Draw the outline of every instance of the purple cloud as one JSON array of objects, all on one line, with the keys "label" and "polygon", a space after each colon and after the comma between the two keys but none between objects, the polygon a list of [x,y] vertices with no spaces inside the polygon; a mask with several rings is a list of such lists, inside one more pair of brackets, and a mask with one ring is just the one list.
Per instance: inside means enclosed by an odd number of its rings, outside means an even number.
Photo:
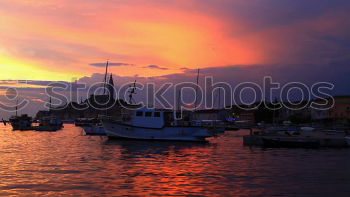
[{"label": "purple cloud", "polygon": [[157,66],[159,65],[149,65],[144,67],[145,68],[155,69],[164,70],[168,70],[168,68]]}]

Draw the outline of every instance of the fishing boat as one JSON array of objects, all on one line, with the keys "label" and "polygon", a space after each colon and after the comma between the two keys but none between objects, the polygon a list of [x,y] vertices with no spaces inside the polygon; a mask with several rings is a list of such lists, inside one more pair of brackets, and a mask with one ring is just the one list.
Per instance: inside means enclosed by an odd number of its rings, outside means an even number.
[{"label": "fishing boat", "polygon": [[13,128],[13,130],[32,130],[32,118],[27,115],[28,114],[24,114],[20,116],[12,116],[9,120],[10,123]]},{"label": "fishing boat", "polygon": [[142,107],[135,110],[131,110],[130,114],[124,114],[121,120],[115,120],[111,118],[106,117],[102,118],[102,123],[105,130],[107,136],[111,138],[124,138],[131,139],[154,140],[164,140],[187,141],[206,141],[207,138],[212,137],[216,135],[213,131],[205,127],[188,124],[178,124],[178,121],[175,119],[176,113],[172,111],[160,110],[154,108]]},{"label": "fishing boat", "polygon": [[26,114],[22,114],[20,117],[18,114],[18,99],[16,104],[15,111],[15,115],[11,117],[10,116],[9,122],[13,128],[13,130],[32,130],[32,118]]},{"label": "fishing boat", "polygon": [[33,129],[37,131],[55,131],[59,130],[63,128],[63,122],[59,118],[52,115],[51,112],[52,107],[51,105],[52,103],[51,98],[50,96],[49,103],[49,116],[42,117],[39,121],[39,125],[34,127]]},{"label": "fishing boat", "polygon": [[43,118],[39,120],[39,126],[34,126],[33,129],[37,131],[55,131],[59,130],[63,128],[63,123],[59,118],[52,116],[46,116],[48,117],[43,117]]}]

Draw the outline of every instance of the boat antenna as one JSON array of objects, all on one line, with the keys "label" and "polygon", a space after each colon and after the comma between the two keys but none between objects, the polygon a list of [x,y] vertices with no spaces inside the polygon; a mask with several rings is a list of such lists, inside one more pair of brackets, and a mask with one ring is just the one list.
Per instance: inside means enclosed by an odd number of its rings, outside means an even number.
[{"label": "boat antenna", "polygon": [[130,88],[129,95],[129,104],[132,104],[133,98],[133,94],[136,94],[136,79],[133,84],[133,85],[130,86],[131,90]]},{"label": "boat antenna", "polygon": [[17,99],[16,103],[15,112],[17,117],[18,115],[18,101]]},{"label": "boat antenna", "polygon": [[106,90],[107,76],[109,62],[108,58],[107,61],[105,70],[104,85],[103,95],[107,94],[106,93]]},{"label": "boat antenna", "polygon": [[197,99],[198,95],[196,94],[198,94],[198,90],[199,78],[199,73],[200,69],[198,69],[197,73],[196,88],[195,95],[196,93],[195,98],[195,111],[197,107]]},{"label": "boat antenna", "polygon": [[220,109],[221,103],[221,90],[219,87],[218,92],[218,98],[219,96],[218,101],[218,109]]}]

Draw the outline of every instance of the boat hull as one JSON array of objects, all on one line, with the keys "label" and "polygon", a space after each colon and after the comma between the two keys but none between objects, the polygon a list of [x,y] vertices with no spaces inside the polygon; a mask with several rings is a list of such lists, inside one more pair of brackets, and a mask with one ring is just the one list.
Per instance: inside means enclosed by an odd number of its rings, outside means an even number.
[{"label": "boat hull", "polygon": [[105,130],[102,126],[84,126],[83,128],[86,135],[93,135],[104,136],[106,135]]},{"label": "boat hull", "polygon": [[23,126],[12,125],[12,127],[13,129],[11,130],[15,131],[19,130],[20,131],[26,131],[33,130],[33,127],[31,126],[27,126],[23,127]]},{"label": "boat hull", "polygon": [[63,128],[61,127],[63,126],[37,126],[33,127],[34,130],[39,131],[57,131]]},{"label": "boat hull", "polygon": [[13,130],[21,130],[23,131],[28,130],[32,130],[33,128],[30,121],[24,121],[21,120],[17,121],[10,121],[11,127],[12,125]]},{"label": "boat hull", "polygon": [[318,140],[310,139],[298,139],[294,138],[290,139],[284,138],[286,139],[276,138],[263,138],[263,144],[265,147],[282,148],[318,148],[320,147],[320,143]]},{"label": "boat hull", "polygon": [[105,131],[107,136],[113,138],[125,138],[129,139],[152,140],[163,140],[186,141],[206,141],[206,138],[214,136],[206,128],[200,127],[171,127],[155,128],[151,128],[137,127],[120,123],[110,122],[106,121],[102,121]]}]

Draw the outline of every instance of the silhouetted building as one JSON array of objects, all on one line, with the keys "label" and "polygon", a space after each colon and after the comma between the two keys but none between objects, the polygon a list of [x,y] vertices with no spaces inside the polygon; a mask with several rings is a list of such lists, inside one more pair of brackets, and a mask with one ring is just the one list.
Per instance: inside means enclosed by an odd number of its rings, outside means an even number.
[{"label": "silhouetted building", "polygon": [[[326,98],[328,101],[328,105],[326,105],[322,107],[315,108],[311,108],[311,116],[313,121],[316,122],[320,122],[328,124],[350,124],[350,96],[334,96],[334,103],[331,102],[331,98]],[[314,101],[323,105],[324,101],[320,99],[318,99]]]},{"label": "silhouetted building", "polygon": [[111,74],[109,78],[108,82],[105,86],[104,93],[105,94],[99,95],[92,94],[85,100],[79,103],[75,102],[71,102],[61,106],[51,108],[50,112],[42,111],[38,111],[37,117],[41,117],[49,113],[63,120],[74,120],[78,118],[97,118],[101,115],[116,116],[120,116],[122,108],[122,106],[126,106],[128,105],[124,100],[120,99],[115,99],[116,95],[115,94],[114,84],[112,74]]}]

